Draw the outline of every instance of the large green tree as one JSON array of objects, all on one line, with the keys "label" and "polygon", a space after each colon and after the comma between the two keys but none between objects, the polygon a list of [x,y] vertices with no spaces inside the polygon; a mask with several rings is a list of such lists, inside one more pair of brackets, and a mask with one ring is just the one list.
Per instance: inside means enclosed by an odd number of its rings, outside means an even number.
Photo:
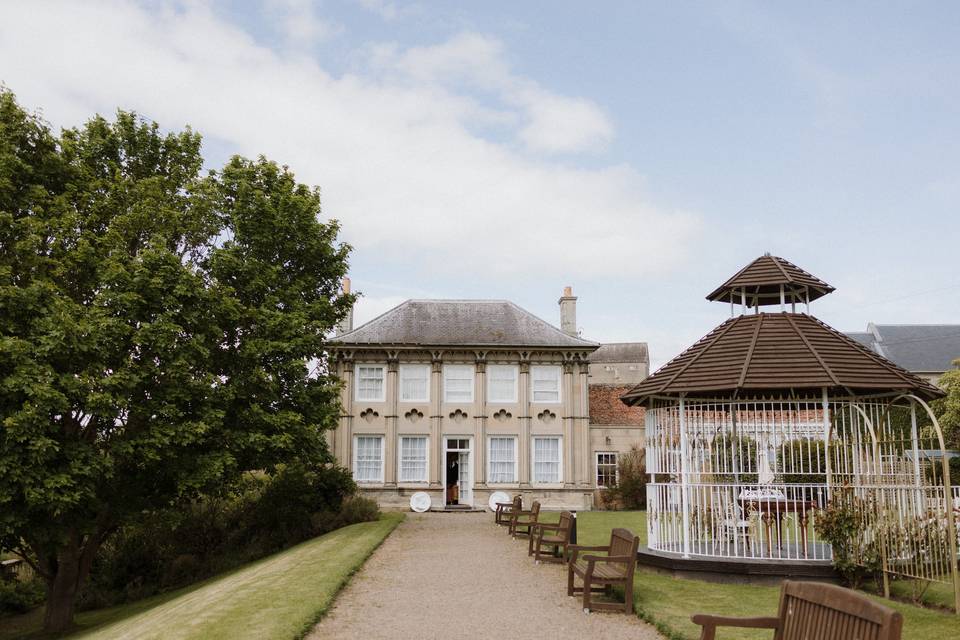
[{"label": "large green tree", "polygon": [[9,91],[0,90],[0,547],[14,549],[33,564],[48,586],[45,629],[60,632],[72,624],[76,596],[104,539],[135,514],[217,487],[252,469],[266,469],[296,457],[318,463],[330,462],[323,435],[337,417],[336,382],[328,375],[323,353],[324,339],[354,301],[337,286],[347,269],[348,247],[338,241],[338,224],[318,222],[319,192],[296,182],[290,171],[264,159],[232,158],[220,172],[204,172],[200,137],[189,130],[169,134],[131,113],[119,112],[115,121],[94,117],[82,127],[55,134],[40,118],[22,109]]}]

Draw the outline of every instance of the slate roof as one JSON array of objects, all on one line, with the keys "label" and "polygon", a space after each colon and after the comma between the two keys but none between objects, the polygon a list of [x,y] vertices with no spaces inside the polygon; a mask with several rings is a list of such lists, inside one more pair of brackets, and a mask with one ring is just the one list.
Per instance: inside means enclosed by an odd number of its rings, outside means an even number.
[{"label": "slate roof", "polygon": [[780,288],[783,284],[788,294],[788,303],[790,290],[801,290],[806,287],[809,294],[809,300],[813,300],[833,292],[835,288],[785,259],[769,254],[765,254],[744,267],[722,285],[706,296],[708,300],[729,302],[732,296],[735,303],[740,303],[740,291],[745,287],[747,292],[748,306],[780,304]]},{"label": "slate roof", "polygon": [[725,396],[744,391],[755,393],[795,390],[818,390],[824,388],[855,393],[897,391],[910,391],[928,399],[944,396],[941,390],[811,316],[799,313],[761,313],[737,316],[726,321],[685,351],[622,396],[622,401],[630,405],[638,405],[655,395],[676,396],[680,394]]},{"label": "slate roof", "polygon": [[646,342],[632,342],[630,343],[609,343],[603,344],[588,357],[591,363],[649,363],[648,346]]},{"label": "slate roof", "polygon": [[513,303],[505,300],[407,300],[407,301],[353,330],[331,340],[332,345],[453,346],[525,347],[597,349],[598,343],[571,336]]},{"label": "slate roof", "polygon": [[920,325],[881,325],[870,323],[867,332],[855,332],[846,334],[907,370],[917,372],[940,373],[954,368],[953,360],[960,358],[960,324]]}]

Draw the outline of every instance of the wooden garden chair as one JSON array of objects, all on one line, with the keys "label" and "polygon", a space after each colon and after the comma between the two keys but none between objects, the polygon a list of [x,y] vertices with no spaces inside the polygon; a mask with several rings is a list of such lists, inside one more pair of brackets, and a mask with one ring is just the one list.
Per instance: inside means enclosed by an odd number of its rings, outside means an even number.
[{"label": "wooden garden chair", "polygon": [[[568,545],[570,555],[568,565],[568,595],[573,596],[579,593],[583,593],[583,611],[588,612],[592,609],[622,610],[629,614],[633,609],[633,584],[639,540],[631,531],[622,528],[612,529],[609,546],[592,546]],[[597,592],[609,593],[613,586],[622,586],[624,590],[624,603],[592,603],[592,593]],[[607,555],[580,555],[584,551],[605,551]],[[583,587],[575,587],[576,575],[582,580]]]},{"label": "wooden garden chair", "polygon": [[[573,515],[568,511],[562,511],[558,524],[536,523],[533,527],[529,537],[528,554],[535,556],[535,561],[538,565],[541,561],[552,562],[566,562],[567,554],[573,523]],[[555,553],[559,549],[561,553],[559,557],[555,557]],[[545,546],[549,552],[544,551]]]},{"label": "wooden garden chair", "polygon": [[500,502],[496,503],[495,519],[495,523],[499,525],[510,525],[510,513],[513,511],[522,511],[522,498],[519,494],[513,498],[512,502]]},{"label": "wooden garden chair", "polygon": [[773,640],[843,640],[855,638],[859,640],[901,640],[902,615],[856,591],[824,583],[784,581],[782,586],[778,617],[737,618],[700,614],[692,616],[692,621],[702,627],[701,640],[715,640],[717,627],[753,628],[774,630]]},{"label": "wooden garden chair", "polygon": [[521,510],[511,511],[511,517],[509,530],[509,534],[515,538],[519,535],[530,535],[532,531],[532,525],[537,524],[541,506],[539,501],[534,501],[530,510],[526,511]]}]

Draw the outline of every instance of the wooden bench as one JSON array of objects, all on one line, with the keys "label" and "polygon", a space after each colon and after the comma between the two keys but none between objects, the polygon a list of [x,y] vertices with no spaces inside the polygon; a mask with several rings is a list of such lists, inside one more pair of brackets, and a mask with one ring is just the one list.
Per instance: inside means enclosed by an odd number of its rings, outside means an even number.
[{"label": "wooden bench", "polygon": [[496,525],[510,525],[510,519],[509,514],[513,511],[518,511],[522,510],[522,498],[519,494],[514,497],[512,502],[500,502],[496,503],[495,520]]},{"label": "wooden bench", "polygon": [[[538,565],[541,561],[552,562],[566,562],[568,549],[573,523],[573,515],[568,511],[562,511],[558,524],[537,523],[533,526],[533,530],[529,537],[528,556],[533,555]],[[558,558],[554,554],[558,548],[562,552]],[[544,547],[548,548],[549,553],[544,553]]]},{"label": "wooden bench", "polygon": [[701,640],[715,640],[717,627],[729,627],[767,629],[774,629],[774,640],[845,640],[855,638],[859,640],[901,640],[902,615],[857,592],[834,585],[822,583],[783,581],[778,617],[737,618],[699,614],[691,617],[694,623],[702,626]]},{"label": "wooden bench", "polygon": [[526,511],[520,510],[512,511],[509,530],[509,534],[515,538],[519,535],[530,535],[532,531],[532,525],[537,523],[541,506],[538,501],[534,501],[530,510]]},{"label": "wooden bench", "polygon": [[[633,609],[633,584],[639,540],[631,531],[622,528],[612,529],[609,546],[592,546],[568,545],[570,555],[568,565],[568,596],[573,596],[579,593],[583,593],[583,608],[585,612],[595,609],[622,610],[629,614]],[[603,592],[609,594],[611,586],[622,585],[624,592],[624,603],[592,603],[592,593]],[[607,555],[580,555],[584,551],[593,551],[606,552]],[[575,587],[575,576],[581,577],[583,587]]]}]

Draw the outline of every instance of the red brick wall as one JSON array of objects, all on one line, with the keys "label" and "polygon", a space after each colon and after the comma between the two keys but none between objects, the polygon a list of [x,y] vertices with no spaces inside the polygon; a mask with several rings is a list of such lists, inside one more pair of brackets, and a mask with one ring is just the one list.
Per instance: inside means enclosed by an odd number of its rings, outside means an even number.
[{"label": "red brick wall", "polygon": [[645,409],[641,407],[630,407],[621,402],[619,397],[630,389],[632,385],[614,385],[597,384],[589,386],[589,415],[591,425],[629,425],[643,427],[644,421]]}]

